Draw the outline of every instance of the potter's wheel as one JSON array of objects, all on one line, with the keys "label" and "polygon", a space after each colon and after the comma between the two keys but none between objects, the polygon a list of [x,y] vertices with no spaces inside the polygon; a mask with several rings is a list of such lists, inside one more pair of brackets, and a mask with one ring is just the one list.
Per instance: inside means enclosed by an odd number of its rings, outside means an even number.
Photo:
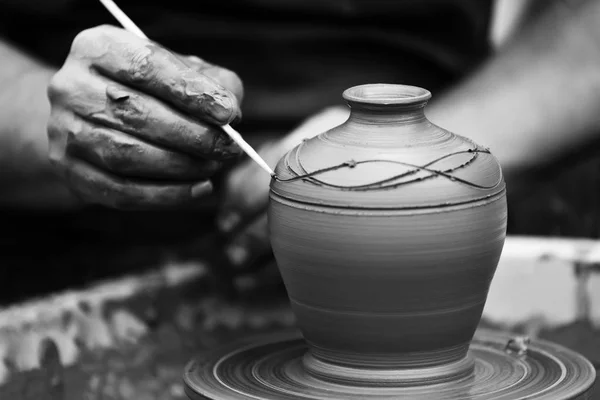
[{"label": "potter's wheel", "polygon": [[295,333],[280,334],[205,352],[187,365],[184,375],[187,394],[192,399],[230,400],[237,399],[382,399],[408,398],[413,399],[504,399],[508,400],[525,399],[583,399],[594,382],[595,370],[591,364],[581,356],[560,346],[542,341],[535,341],[529,344],[525,356],[506,350],[510,336],[489,332],[477,332],[470,349],[475,366],[472,375],[452,381],[430,385],[398,387],[380,386],[372,387],[331,383],[312,376],[304,370],[302,360],[307,348],[301,337]]}]

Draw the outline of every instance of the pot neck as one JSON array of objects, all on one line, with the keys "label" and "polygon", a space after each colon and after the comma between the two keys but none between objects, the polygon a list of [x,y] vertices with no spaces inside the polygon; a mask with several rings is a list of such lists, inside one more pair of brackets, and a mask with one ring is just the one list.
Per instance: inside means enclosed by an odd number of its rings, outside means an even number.
[{"label": "pot neck", "polygon": [[431,96],[430,92],[424,89],[412,86],[388,84],[371,84],[367,85],[356,86],[346,90],[343,95],[344,98],[351,109],[350,120],[361,123],[374,124],[386,124],[411,123],[420,122],[426,119],[424,110],[427,103]]},{"label": "pot neck", "polygon": [[359,104],[348,101],[351,111],[349,119],[351,121],[366,124],[375,124],[379,125],[386,124],[394,124],[417,123],[426,120],[425,113],[426,102],[409,106],[374,105]]}]

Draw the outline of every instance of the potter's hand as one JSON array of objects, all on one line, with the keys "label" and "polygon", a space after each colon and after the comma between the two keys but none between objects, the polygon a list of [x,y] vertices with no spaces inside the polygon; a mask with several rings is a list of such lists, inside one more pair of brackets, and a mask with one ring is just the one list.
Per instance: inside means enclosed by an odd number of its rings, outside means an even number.
[{"label": "potter's hand", "polygon": [[74,192],[85,201],[118,208],[141,208],[189,204],[212,192],[210,179],[224,161],[240,154],[241,150],[216,125],[227,124],[240,117],[239,103],[242,96],[242,83],[234,73],[203,62],[199,58],[177,56],[156,44],[115,27],[101,26],[84,31],[76,37],[64,66],[52,79],[48,91],[52,111],[48,124],[49,158]]},{"label": "potter's hand", "polygon": [[[247,159],[230,173],[225,182],[225,190],[223,204],[218,220],[218,225],[221,232],[232,237],[227,250],[232,265],[243,271],[249,266],[266,255],[270,254],[270,245],[268,231],[266,210],[268,203],[269,184],[271,177],[254,162]],[[280,158],[303,140],[330,129],[342,123],[348,118],[349,112],[348,108],[332,107],[308,119],[291,133],[281,140],[267,143],[256,149],[273,170]]]}]

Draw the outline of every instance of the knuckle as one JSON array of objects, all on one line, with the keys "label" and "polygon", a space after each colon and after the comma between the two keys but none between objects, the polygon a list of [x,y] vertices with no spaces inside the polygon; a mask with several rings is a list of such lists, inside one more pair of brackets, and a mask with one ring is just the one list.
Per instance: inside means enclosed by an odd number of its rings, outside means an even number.
[{"label": "knuckle", "polygon": [[214,67],[209,70],[209,77],[213,79],[218,83],[233,93],[241,100],[243,96],[244,92],[243,85],[242,81],[238,74],[228,69],[219,67]]},{"label": "knuckle", "polygon": [[226,78],[226,82],[227,82],[230,89],[238,98],[240,102],[244,95],[244,90],[242,81],[238,74],[234,72],[229,70],[225,70],[224,74]]},{"label": "knuckle", "polygon": [[53,149],[56,145],[51,144],[50,146],[50,150],[48,153],[48,160],[53,167],[58,167],[61,165],[62,161],[64,158],[64,152],[63,152]]},{"label": "knuckle", "polygon": [[202,128],[194,132],[190,137],[190,148],[200,155],[204,156],[211,152],[215,145],[213,135],[209,129]]},{"label": "knuckle", "polygon": [[126,71],[133,83],[138,83],[150,81],[154,79],[156,74],[154,67],[150,59],[151,55],[150,49],[143,47],[138,47],[130,51],[128,70]]},{"label": "knuckle", "polygon": [[67,63],[51,77],[47,87],[47,96],[52,106],[53,104],[60,103],[68,103],[73,95],[81,94],[83,90],[86,91],[86,81],[88,77],[85,70],[74,64]]},{"label": "knuckle", "polygon": [[52,144],[49,149],[48,156],[48,160],[51,166],[61,171],[67,168],[68,166],[66,162],[66,158],[67,156],[65,151],[60,146],[56,144]]},{"label": "knuckle", "polygon": [[85,49],[102,39],[112,38],[118,30],[118,29],[113,26],[107,24],[103,24],[97,26],[85,29],[78,33],[73,40],[72,47],[76,49]]},{"label": "knuckle", "polygon": [[117,40],[120,30],[113,26],[105,25],[98,26],[86,29],[78,33],[72,41],[70,49],[69,58],[83,59],[103,56],[107,49],[107,44],[112,44]]},{"label": "knuckle", "polygon": [[47,156],[50,163],[53,167],[57,168],[62,166],[64,162],[66,152],[65,147],[64,141],[59,139],[59,137],[64,136],[62,130],[51,127],[53,128],[48,128],[49,143]]},{"label": "knuckle", "polygon": [[71,48],[71,52],[78,53],[86,50],[93,46],[98,39],[100,33],[101,27],[92,27],[84,30],[78,33],[73,40]]},{"label": "knuckle", "polygon": [[63,148],[67,147],[69,141],[72,141],[76,128],[80,128],[79,124],[74,124],[68,113],[63,109],[52,109],[46,125],[46,132],[51,146],[59,146]]},{"label": "knuckle", "polygon": [[242,86],[242,81],[238,74],[233,71],[224,68],[222,73],[224,77],[224,80],[230,84],[231,86],[240,87]]},{"label": "knuckle", "polygon": [[55,117],[51,115],[50,119],[48,120],[47,127],[47,133],[48,139],[52,142],[57,140],[61,137],[63,136],[63,131],[60,126]]},{"label": "knuckle", "polygon": [[197,56],[193,55],[191,55],[185,57],[188,62],[191,63],[194,68],[201,69],[206,68],[211,66],[211,65],[201,58]]},{"label": "knuckle", "polygon": [[56,101],[61,98],[61,95],[65,94],[68,90],[69,85],[67,75],[64,68],[55,73],[52,77],[47,87],[47,95],[51,103]]},{"label": "knuckle", "polygon": [[142,96],[128,92],[127,96],[115,96],[116,93],[112,93],[112,89],[108,86],[107,91],[108,99],[113,100],[110,107],[113,114],[122,124],[134,131],[138,131],[145,128],[151,118],[152,111],[145,103]]}]

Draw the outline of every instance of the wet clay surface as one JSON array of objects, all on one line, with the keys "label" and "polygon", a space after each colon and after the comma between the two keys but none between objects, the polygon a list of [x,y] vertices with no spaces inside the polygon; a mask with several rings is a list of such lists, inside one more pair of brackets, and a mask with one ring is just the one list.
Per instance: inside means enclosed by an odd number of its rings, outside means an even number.
[{"label": "wet clay surface", "polygon": [[346,122],[303,142],[284,156],[276,167],[277,178],[270,182],[269,229],[273,252],[288,292],[298,323],[317,361],[339,366],[368,367],[385,369],[437,367],[446,364],[455,366],[454,375],[461,375],[468,366],[460,365],[482,313],[488,289],[503,247],[507,218],[504,180],[500,166],[491,153],[467,139],[440,128],[427,120],[424,109],[431,94],[425,89],[402,85],[373,84],[357,86],[346,90],[343,95],[352,112]]},{"label": "wet clay surface", "polygon": [[[19,371],[19,357],[14,361],[9,352],[2,351],[8,374],[0,388],[0,399],[25,400],[77,400],[86,399],[109,400],[188,399],[184,394],[181,379],[184,366],[196,352],[218,347],[245,336],[287,329],[293,324],[293,317],[285,302],[283,292],[267,296],[250,293],[235,301],[227,301],[215,295],[209,283],[203,280],[189,284],[182,288],[167,289],[154,293],[143,293],[123,301],[106,304],[103,308],[103,318],[110,323],[113,337],[118,337],[110,347],[87,348],[82,343],[76,344],[81,353],[73,365],[63,366],[55,348],[56,340],[48,339],[33,356],[40,359],[41,368],[27,371]],[[5,346],[8,335],[3,331],[1,344]],[[267,290],[273,293],[271,286]]]}]

